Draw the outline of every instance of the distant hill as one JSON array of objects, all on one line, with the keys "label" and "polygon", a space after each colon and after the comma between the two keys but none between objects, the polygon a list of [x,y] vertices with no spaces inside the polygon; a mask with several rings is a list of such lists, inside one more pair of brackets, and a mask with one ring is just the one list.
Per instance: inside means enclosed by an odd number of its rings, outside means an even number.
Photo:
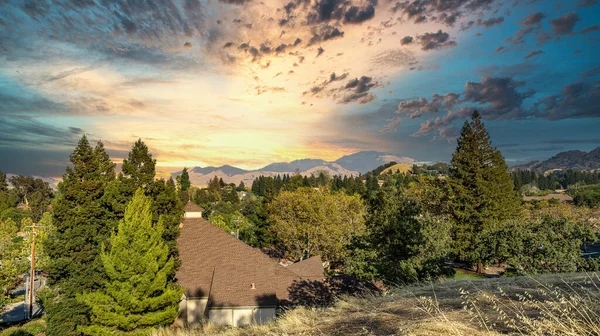
[{"label": "distant hill", "polygon": [[[233,183],[238,184],[242,181],[247,185],[251,184],[253,180],[257,178],[261,175],[268,176],[287,174],[293,175],[296,171],[303,175],[310,175],[321,171],[325,171],[331,175],[356,175],[363,174],[389,162],[395,162],[404,163],[412,165],[415,160],[407,157],[400,157],[387,153],[372,151],[365,151],[345,156],[335,161],[331,162],[319,159],[301,159],[290,162],[279,162],[270,164],[262,168],[256,170],[250,171],[227,165],[216,167],[197,167],[189,168],[188,170],[192,184],[200,186],[208,185],[208,181],[216,176],[223,179],[224,183]],[[174,178],[182,173],[179,171],[171,174]]]},{"label": "distant hill", "polygon": [[387,168],[381,172],[380,176],[381,175],[389,173],[391,171],[392,173],[396,173],[400,170],[400,173],[407,173],[412,171],[413,165],[411,164],[400,163],[402,164],[397,164]]},{"label": "distant hill", "polygon": [[544,172],[552,170],[563,170],[567,169],[586,170],[591,170],[600,169],[600,147],[588,152],[577,150],[568,151],[559,153],[545,161],[533,161],[526,164],[511,167],[511,170],[525,169],[540,172]]}]

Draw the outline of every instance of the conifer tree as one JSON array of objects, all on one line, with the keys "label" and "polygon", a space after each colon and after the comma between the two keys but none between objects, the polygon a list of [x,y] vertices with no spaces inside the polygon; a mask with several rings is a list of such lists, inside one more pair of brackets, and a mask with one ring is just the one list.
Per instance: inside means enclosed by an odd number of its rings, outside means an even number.
[{"label": "conifer tree", "polygon": [[189,177],[189,174],[187,170],[187,168],[186,166],[183,170],[181,175],[180,176],[179,186],[181,191],[186,191],[190,188],[191,184]]},{"label": "conifer tree", "polygon": [[122,169],[124,176],[129,177],[133,182],[136,187],[135,189],[146,186],[154,180],[156,161],[149,152],[147,145],[140,139],[137,140],[129,153],[128,158],[123,160]]},{"label": "conifer tree", "polygon": [[86,335],[112,335],[116,334],[133,335],[147,334],[150,329],[171,324],[177,315],[179,303],[183,290],[169,279],[175,267],[175,260],[169,256],[169,248],[162,237],[163,233],[162,220],[153,225],[151,198],[144,196],[143,189],[138,189],[127,207],[124,218],[119,224],[118,231],[111,236],[111,246],[108,250],[103,246],[100,258],[108,279],[100,289],[77,296],[79,300],[91,308],[90,325],[78,328]]},{"label": "conifer tree", "polygon": [[87,323],[87,308],[75,300],[75,296],[82,291],[98,288],[103,281],[105,275],[99,257],[101,244],[109,237],[110,229],[106,222],[109,217],[107,210],[101,206],[100,201],[108,184],[115,178],[114,167],[104,149],[101,141],[93,149],[84,134],[70,158],[73,167],[68,167],[58,188],[59,192],[53,206],[53,232],[47,242],[46,249],[50,261],[46,270],[49,275],[49,284],[60,289],[61,297],[46,309],[48,326],[46,333],[49,336],[78,335],[77,326]]},{"label": "conifer tree", "polygon": [[474,111],[471,122],[465,122],[458,140],[457,148],[452,158],[452,166],[448,180],[450,189],[449,205],[450,211],[456,223],[454,233],[456,253],[461,260],[470,263],[477,263],[479,273],[486,256],[480,253],[476,241],[481,232],[508,219],[518,218],[521,214],[519,195],[514,191],[514,185],[506,164],[499,150],[491,146],[490,138],[482,122],[479,113]]},{"label": "conifer tree", "polygon": [[0,192],[4,192],[8,190],[8,185],[6,179],[6,174],[1,171],[0,172]]}]

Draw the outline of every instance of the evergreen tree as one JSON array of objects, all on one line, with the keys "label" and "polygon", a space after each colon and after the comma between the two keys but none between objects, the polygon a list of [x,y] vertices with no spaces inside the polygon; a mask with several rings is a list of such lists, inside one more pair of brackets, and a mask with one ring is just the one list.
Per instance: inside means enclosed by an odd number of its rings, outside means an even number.
[{"label": "evergreen tree", "polygon": [[52,303],[47,309],[47,336],[78,335],[76,328],[80,325],[87,323],[87,308],[75,300],[76,295],[84,291],[99,288],[105,276],[99,257],[101,244],[105,243],[110,233],[110,228],[107,224],[109,216],[106,209],[102,207],[100,201],[104,194],[106,186],[115,178],[114,165],[110,160],[100,141],[93,149],[84,135],[69,158],[74,167],[68,167],[58,188],[59,193],[53,205],[53,225],[55,229],[47,241],[46,250],[50,260],[47,270],[49,277],[49,284],[59,288],[62,295],[57,301]]},{"label": "evergreen tree", "polygon": [[187,172],[187,167],[185,167],[182,172],[182,173],[179,177],[179,187],[181,191],[186,191],[190,188],[191,184],[189,177],[188,170]]},{"label": "evergreen tree", "polygon": [[149,152],[148,148],[142,140],[138,139],[129,153],[128,158],[123,160],[122,169],[124,176],[129,177],[133,182],[136,188],[134,190],[140,187],[144,187],[154,180],[156,161]]},{"label": "evergreen tree", "polygon": [[463,261],[478,264],[478,272],[482,271],[482,264],[487,256],[480,254],[480,247],[475,243],[479,234],[490,227],[508,219],[513,219],[521,216],[520,197],[515,191],[513,181],[508,171],[507,166],[499,150],[491,146],[490,138],[481,121],[479,113],[475,111],[470,122],[465,122],[460,135],[457,148],[452,158],[452,166],[448,180],[450,192],[449,203],[449,210],[456,223],[454,231],[455,249],[458,257]]},{"label": "evergreen tree", "polygon": [[237,186],[236,191],[245,191],[246,189],[245,185],[243,181],[240,181],[239,185]]},{"label": "evergreen tree", "polygon": [[6,174],[1,171],[0,172],[0,192],[6,192],[8,189],[8,184],[6,180]]},{"label": "evergreen tree", "polygon": [[168,280],[175,269],[175,260],[169,256],[169,248],[163,239],[163,231],[162,220],[153,225],[151,198],[144,196],[143,189],[138,189],[127,207],[124,218],[119,224],[118,231],[111,236],[111,247],[107,251],[103,245],[100,258],[108,279],[101,288],[78,296],[79,300],[89,306],[91,310],[90,325],[77,328],[87,335],[108,335],[121,334],[138,335],[147,334],[152,328],[171,324],[178,314],[178,303],[183,292],[181,288]]}]

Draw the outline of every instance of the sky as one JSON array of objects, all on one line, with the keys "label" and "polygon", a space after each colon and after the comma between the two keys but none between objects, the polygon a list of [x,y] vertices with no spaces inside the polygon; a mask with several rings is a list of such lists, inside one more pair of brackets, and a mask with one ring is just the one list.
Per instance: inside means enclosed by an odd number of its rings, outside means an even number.
[{"label": "sky", "polygon": [[549,157],[561,151],[576,149],[588,151],[600,145],[600,3],[596,0],[545,1],[539,0],[176,0],[47,0],[17,1],[0,1],[0,170],[11,173],[61,177],[76,143],[84,133],[93,141],[102,140],[112,159],[119,163],[139,137],[148,145],[161,168],[228,164],[252,170],[270,163],[304,158],[335,159],[361,150],[375,150],[429,162],[450,160],[462,124],[478,108],[494,143],[510,165]]}]

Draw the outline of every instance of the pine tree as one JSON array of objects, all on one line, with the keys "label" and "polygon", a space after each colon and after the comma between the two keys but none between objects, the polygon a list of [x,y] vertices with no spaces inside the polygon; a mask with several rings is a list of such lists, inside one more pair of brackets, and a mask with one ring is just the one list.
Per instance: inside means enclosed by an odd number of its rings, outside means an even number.
[{"label": "pine tree", "polygon": [[46,270],[49,275],[49,284],[59,288],[62,295],[58,301],[53,303],[47,310],[47,336],[77,335],[76,327],[87,322],[87,308],[74,300],[75,296],[82,291],[98,288],[104,280],[105,274],[99,258],[101,244],[105,243],[110,233],[110,228],[107,224],[109,215],[106,209],[102,207],[100,202],[106,187],[115,177],[113,165],[100,142],[93,149],[84,135],[69,158],[74,167],[68,167],[62,182],[58,185],[59,193],[53,205],[53,224],[55,228],[48,240],[46,248],[50,261]]},{"label": "pine tree", "polygon": [[181,173],[179,182],[180,182],[179,186],[181,191],[186,191],[190,188],[191,184],[189,177],[188,171],[186,166]]},{"label": "pine tree", "polygon": [[128,159],[123,159],[122,170],[125,176],[130,178],[134,182],[136,189],[140,187],[144,187],[154,180],[156,161],[149,152],[148,148],[143,141],[139,138],[129,153]]},{"label": "pine tree", "polygon": [[169,248],[162,237],[163,233],[162,220],[153,226],[151,198],[144,196],[143,189],[138,189],[127,207],[124,219],[119,224],[118,231],[111,236],[111,247],[107,251],[103,245],[100,258],[108,279],[100,289],[77,296],[79,300],[91,308],[91,325],[77,328],[87,335],[112,335],[116,334],[135,335],[147,334],[150,329],[172,323],[177,315],[179,302],[183,292],[182,288],[168,280],[175,269],[175,260],[169,256]]},{"label": "pine tree", "polygon": [[452,158],[452,166],[449,177],[450,196],[449,203],[450,211],[456,223],[454,233],[455,247],[458,257],[464,261],[478,264],[478,271],[482,271],[481,264],[488,257],[480,254],[476,242],[478,236],[484,231],[508,219],[518,218],[521,214],[519,195],[514,191],[514,185],[506,164],[499,150],[491,146],[490,138],[481,120],[479,113],[475,110],[471,122],[465,122],[458,140],[457,148]]}]

